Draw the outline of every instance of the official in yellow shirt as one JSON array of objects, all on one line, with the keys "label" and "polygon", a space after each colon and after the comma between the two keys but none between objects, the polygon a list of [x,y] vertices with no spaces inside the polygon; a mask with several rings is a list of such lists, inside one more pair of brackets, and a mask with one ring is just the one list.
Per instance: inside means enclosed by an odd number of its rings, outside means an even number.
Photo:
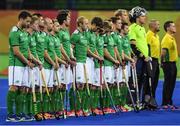
[{"label": "official in yellow shirt", "polygon": [[152,68],[153,66],[152,73],[152,93],[154,98],[155,98],[155,94],[158,83],[159,75],[159,63],[158,61],[160,57],[160,42],[158,34],[157,34],[160,30],[160,25],[158,20],[152,19],[151,21],[150,19],[149,26],[149,31],[147,33],[146,40],[148,44],[149,51],[149,55],[152,59]]},{"label": "official in yellow shirt", "polygon": [[177,71],[176,62],[178,58],[178,55],[176,41],[174,37],[175,32],[176,34],[176,29],[175,25],[173,21],[168,21],[164,23],[164,28],[166,32],[166,33],[162,40],[161,45],[162,50],[161,53],[161,62],[164,74],[163,94],[163,99],[162,104],[163,108],[168,109],[170,107],[172,109],[176,109],[176,106],[173,105],[172,96],[173,98],[173,92],[175,87],[176,81]]}]

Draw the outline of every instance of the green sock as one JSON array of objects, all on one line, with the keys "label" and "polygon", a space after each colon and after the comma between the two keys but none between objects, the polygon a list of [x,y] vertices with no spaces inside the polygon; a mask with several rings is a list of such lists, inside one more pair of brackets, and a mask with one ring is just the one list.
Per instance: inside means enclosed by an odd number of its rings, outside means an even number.
[{"label": "green sock", "polygon": [[49,102],[48,95],[45,93],[43,93],[43,108],[44,112],[49,112]]},{"label": "green sock", "polygon": [[16,104],[15,102],[16,106],[16,115],[20,115],[23,111],[23,94],[20,90],[16,98]]},{"label": "green sock", "polygon": [[[77,108],[77,111],[80,110],[80,101],[81,97],[80,94],[81,90],[78,90],[76,94],[77,96],[76,95],[76,100],[77,106],[76,104]],[[81,101],[82,103],[82,100]]]},{"label": "green sock", "polygon": [[103,106],[106,107],[107,107],[106,103],[107,99],[106,93],[106,89],[103,89]]},{"label": "green sock", "polygon": [[42,112],[41,97],[41,96],[40,92],[36,92],[36,99],[37,109],[37,113],[35,111],[33,107],[33,113],[35,114],[40,113]]},{"label": "green sock", "polygon": [[23,111],[22,112],[27,115],[28,113],[29,115],[28,110],[28,104],[27,97],[27,93],[23,93],[23,105],[22,103],[23,107]]},{"label": "green sock", "polygon": [[95,108],[98,108],[99,106],[100,93],[100,91],[101,90],[97,89],[96,89],[95,93],[96,91],[95,96]]},{"label": "green sock", "polygon": [[13,111],[13,107],[15,104],[15,102],[18,91],[8,91],[7,98],[7,113],[9,114],[13,114],[14,112]]},{"label": "green sock", "polygon": [[125,98],[124,101],[126,105],[127,103],[127,99],[128,93],[128,89],[125,85],[124,92]]},{"label": "green sock", "polygon": [[60,111],[60,106],[62,105],[59,104],[61,100],[59,89],[55,91],[54,94],[55,101],[54,105],[55,111]]},{"label": "green sock", "polygon": [[95,90],[93,89],[91,89],[91,94],[90,98],[88,96],[87,101],[89,98],[91,102],[92,101],[94,101],[90,103],[90,104],[93,110],[94,108],[95,110]]},{"label": "green sock", "polygon": [[69,92],[69,96],[70,104],[70,109],[71,111],[75,109],[75,105],[74,107],[75,104],[74,103],[75,101],[73,93],[74,93],[73,90],[73,88],[71,88]]},{"label": "green sock", "polygon": [[106,104],[105,102],[106,107],[110,107],[110,99],[108,91],[106,89]]},{"label": "green sock", "polygon": [[81,90],[80,91],[80,95],[81,101],[80,108],[81,110],[81,106],[83,110],[84,108],[85,103],[84,94],[84,89],[83,89]]},{"label": "green sock", "polygon": [[[87,90],[84,89],[83,92],[84,105],[82,106],[84,106],[83,109],[85,110],[89,110],[90,106],[90,100],[88,94],[87,95]],[[92,94],[92,91],[91,92]],[[92,105],[92,104],[91,103],[91,105]]]},{"label": "green sock", "polygon": [[27,113],[29,114],[33,114],[33,104],[32,93],[27,93],[26,99]]},{"label": "green sock", "polygon": [[51,102],[50,99],[48,103],[49,105],[49,112],[54,112],[54,101],[56,100],[52,99],[52,98],[54,91],[49,93],[50,96],[49,97],[51,98]]}]

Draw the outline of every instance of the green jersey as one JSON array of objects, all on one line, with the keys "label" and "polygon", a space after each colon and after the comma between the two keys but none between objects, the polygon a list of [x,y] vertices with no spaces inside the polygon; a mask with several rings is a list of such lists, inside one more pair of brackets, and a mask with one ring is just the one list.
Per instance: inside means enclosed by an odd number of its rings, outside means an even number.
[{"label": "green jersey", "polygon": [[34,32],[31,34],[29,34],[29,48],[31,52],[31,53],[35,58],[37,56],[36,49],[36,34],[38,33]]},{"label": "green jersey", "polygon": [[[104,48],[106,48],[110,55],[114,58],[115,58],[115,55],[114,48],[116,45],[113,39],[112,35],[106,35],[104,38]],[[105,58],[104,61],[104,65],[107,66],[113,66],[113,62],[112,62]]]},{"label": "green jersey", "polygon": [[61,29],[58,34],[58,36],[60,40],[61,44],[62,42],[63,47],[66,52],[66,53],[70,58],[71,54],[71,49],[70,36],[68,29]]},{"label": "green jersey", "polygon": [[37,32],[36,37],[36,51],[39,59],[43,64],[44,62],[44,55],[45,41],[46,33],[44,32]]},{"label": "green jersey", "polygon": [[74,30],[76,31],[72,34],[71,39],[71,43],[75,46],[74,51],[74,56],[76,57],[76,61],[78,62],[85,63],[86,61],[87,56],[88,42],[84,34],[84,32],[81,32],[77,30]]},{"label": "green jersey", "polygon": [[58,35],[55,35],[54,38],[54,46],[56,55],[60,58],[61,58],[62,54],[61,56],[61,52],[60,49],[61,45]]},{"label": "green jersey", "polygon": [[135,23],[134,22],[131,26],[130,24],[129,31],[129,39],[131,40],[135,40],[136,42],[136,46],[139,51],[146,57],[148,57],[148,45],[146,41],[146,33],[145,28]]},{"label": "green jersey", "polygon": [[131,54],[131,47],[129,41],[130,43],[129,38],[127,35],[122,37],[123,42],[122,46],[123,46],[124,53],[128,56],[132,55]]},{"label": "green jersey", "polygon": [[21,53],[22,53],[25,58],[28,58],[28,54],[29,42],[28,33],[23,30],[18,28],[19,27],[14,26],[11,30],[9,36],[9,50],[10,48],[9,53],[9,66],[21,66],[23,67],[27,64],[25,64],[14,55],[13,51],[13,47],[15,46],[19,46],[19,49]]},{"label": "green jersey", "polygon": [[[96,39],[96,48],[98,53],[100,57],[104,57],[104,36],[100,35],[98,35]],[[99,68],[100,67],[99,63],[97,59],[95,59],[95,68]]]},{"label": "green jersey", "polygon": [[[55,49],[54,45],[55,41],[54,36],[50,35],[47,34],[45,38],[45,47],[44,45],[45,49],[45,51],[46,49],[50,57],[54,62],[55,60]],[[46,69],[51,69],[52,67],[52,66],[45,58],[44,67]]]},{"label": "green jersey", "polygon": [[116,46],[117,46],[117,47],[120,57],[122,57],[122,49],[123,51],[122,42],[123,44],[122,38],[119,33],[115,32],[113,32],[112,35],[114,41]]},{"label": "green jersey", "polygon": [[96,49],[96,34],[95,33],[90,31],[86,31],[85,34],[86,37],[88,41],[88,45],[92,53],[94,53]]}]

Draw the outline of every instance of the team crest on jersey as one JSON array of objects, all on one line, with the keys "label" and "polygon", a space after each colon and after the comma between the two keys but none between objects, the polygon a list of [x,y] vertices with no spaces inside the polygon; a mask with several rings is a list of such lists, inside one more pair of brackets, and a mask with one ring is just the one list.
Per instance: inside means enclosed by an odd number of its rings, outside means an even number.
[{"label": "team crest on jersey", "polygon": [[16,79],[15,83],[19,83],[21,81],[17,80]]}]

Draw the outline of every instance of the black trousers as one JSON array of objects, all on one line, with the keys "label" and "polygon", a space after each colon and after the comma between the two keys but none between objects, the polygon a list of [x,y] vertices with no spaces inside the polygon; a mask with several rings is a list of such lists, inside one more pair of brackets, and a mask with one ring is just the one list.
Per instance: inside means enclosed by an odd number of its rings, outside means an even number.
[{"label": "black trousers", "polygon": [[174,62],[165,62],[164,64],[163,62],[163,66],[162,69],[163,67],[164,77],[163,92],[162,106],[163,105],[173,105],[173,103],[172,99],[173,93],[175,86],[176,82],[177,70],[176,63]]},{"label": "black trousers", "polygon": [[155,99],[156,89],[158,85],[159,75],[160,71],[159,66],[158,59],[154,58],[152,58],[152,68],[153,66],[152,73],[152,94]]},{"label": "black trousers", "polygon": [[137,73],[138,81],[139,91],[140,101],[143,102],[144,102],[145,93],[146,94],[147,94],[148,88],[148,84],[150,83],[148,83],[147,68],[147,63],[143,60],[145,59],[139,58],[138,59],[136,65]]}]

